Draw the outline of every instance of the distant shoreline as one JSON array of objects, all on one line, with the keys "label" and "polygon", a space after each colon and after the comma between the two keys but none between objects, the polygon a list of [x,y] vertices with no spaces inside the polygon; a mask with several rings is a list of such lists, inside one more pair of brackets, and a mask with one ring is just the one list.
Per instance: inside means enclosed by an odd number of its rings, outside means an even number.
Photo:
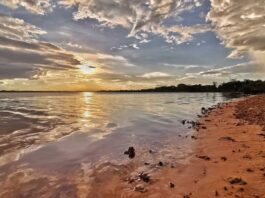
[{"label": "distant shoreline", "polygon": [[94,91],[11,91],[1,90],[0,93],[17,93],[30,92],[28,93],[34,92],[32,93],[37,92],[41,92],[39,93],[44,92],[42,93],[49,92],[96,92]]},{"label": "distant shoreline", "polygon": [[217,85],[214,81],[212,85],[206,85],[196,84],[192,85],[188,84],[179,84],[176,86],[163,86],[152,88],[139,89],[129,90],[100,90],[96,91],[84,90],[79,90],[59,91],[53,90],[49,91],[45,90],[41,91],[41,90],[36,91],[32,90],[0,90],[0,92],[56,92],[86,92],[109,93],[237,93],[254,94],[265,93],[265,81],[259,80],[254,81],[252,80],[248,80],[240,81],[232,80],[232,81],[224,83]]},{"label": "distant shoreline", "polygon": [[[137,90],[122,90],[116,91],[116,90],[98,91],[91,91],[87,90],[89,91],[0,91],[0,93],[8,93],[25,92],[87,92],[104,93],[136,93],[168,93],[224,93],[224,92],[218,91],[195,91],[197,92],[191,91],[147,91],[141,90],[143,91]],[[232,92],[235,93],[243,93],[241,92]],[[226,92],[226,93],[230,93],[228,92]]]}]

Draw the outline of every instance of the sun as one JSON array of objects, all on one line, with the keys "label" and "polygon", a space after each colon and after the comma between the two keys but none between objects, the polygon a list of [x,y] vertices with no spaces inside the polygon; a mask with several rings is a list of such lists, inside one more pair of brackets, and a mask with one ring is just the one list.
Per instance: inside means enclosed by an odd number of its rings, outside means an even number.
[{"label": "sun", "polygon": [[96,69],[96,67],[86,64],[82,65],[79,66],[80,71],[84,74],[92,74]]}]

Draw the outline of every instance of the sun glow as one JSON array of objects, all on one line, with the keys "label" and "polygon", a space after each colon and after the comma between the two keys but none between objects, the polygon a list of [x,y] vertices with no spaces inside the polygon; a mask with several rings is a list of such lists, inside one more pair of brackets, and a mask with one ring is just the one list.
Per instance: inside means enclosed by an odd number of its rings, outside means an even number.
[{"label": "sun glow", "polygon": [[80,71],[84,74],[91,74],[97,69],[93,66],[91,66],[87,64],[83,64],[85,65],[80,65],[79,67]]}]

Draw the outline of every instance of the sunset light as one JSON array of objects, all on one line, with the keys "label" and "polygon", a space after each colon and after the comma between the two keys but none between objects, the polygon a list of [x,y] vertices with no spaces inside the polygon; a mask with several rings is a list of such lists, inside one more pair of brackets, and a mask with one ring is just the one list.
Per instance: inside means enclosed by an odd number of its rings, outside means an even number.
[{"label": "sunset light", "polygon": [[265,198],[265,0],[0,0],[0,198],[230,198]]}]

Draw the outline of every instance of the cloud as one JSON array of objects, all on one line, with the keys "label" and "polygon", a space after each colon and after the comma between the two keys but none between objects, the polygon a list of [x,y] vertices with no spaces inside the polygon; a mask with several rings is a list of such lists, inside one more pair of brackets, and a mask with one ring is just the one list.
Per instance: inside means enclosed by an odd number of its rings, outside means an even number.
[{"label": "cloud", "polygon": [[130,45],[132,48],[136,49],[140,49],[138,45],[135,43],[134,43]]},{"label": "cloud", "polygon": [[262,72],[261,71],[262,68],[257,63],[253,62],[246,62],[248,63],[243,63],[230,66],[220,68],[216,69],[210,69],[206,71],[200,72],[199,75],[206,76],[225,76],[243,74],[249,74]]},{"label": "cloud", "polygon": [[[135,65],[131,63],[125,58],[123,56],[113,55],[102,53],[87,53],[83,51],[76,52],[66,50],[52,43],[42,41],[39,37],[47,32],[31,24],[25,22],[24,20],[3,15],[0,15],[0,59],[0,79],[17,79],[21,78],[28,79],[35,79],[39,78],[40,80],[57,79],[65,79],[65,75],[74,74],[68,80],[73,80],[77,78],[82,78],[86,80],[87,76],[81,74],[80,65],[94,65],[89,68],[92,69],[102,68],[108,70],[123,67],[135,67]],[[69,42],[66,45],[71,48],[76,48],[78,49],[83,47],[75,43]]]},{"label": "cloud", "polygon": [[38,36],[46,33],[46,31],[42,30],[39,28],[35,26],[25,22],[24,20],[16,18],[14,18],[1,14],[0,15],[0,35],[7,38],[16,40],[25,41],[31,41],[38,37]]},{"label": "cloud", "polygon": [[228,66],[217,68],[209,69],[196,73],[186,73],[184,77],[177,79],[177,81],[182,82],[195,82],[197,83],[202,82],[207,84],[208,83],[212,81],[216,81],[223,82],[226,80],[233,79],[233,78],[238,79],[250,79],[253,77],[257,76],[257,75],[263,78],[264,78],[265,69],[258,63],[253,61],[251,62],[247,62]]},{"label": "cloud", "polygon": [[139,0],[131,0],[127,1],[123,0],[60,0],[59,4],[66,7],[76,6],[79,9],[74,14],[74,19],[77,20],[89,18],[95,19],[102,24],[100,25],[112,27],[120,26],[129,30],[129,35],[137,38],[138,39],[146,39],[149,33],[158,35],[166,39],[167,42],[179,44],[187,41],[192,40],[193,34],[209,31],[209,28],[205,25],[184,26],[178,25],[170,25],[165,21],[170,20],[176,20],[183,12],[191,10],[202,5],[201,2],[204,0],[149,0],[145,1]]},{"label": "cloud", "polygon": [[108,54],[100,53],[94,53],[96,54],[90,53],[82,53],[84,54],[80,54],[76,55],[80,61],[86,63],[86,61],[90,62],[88,64],[92,63],[94,65],[100,66],[101,68],[108,69],[114,69],[120,67],[135,67],[137,66],[128,61],[125,57],[121,56]]},{"label": "cloud", "polygon": [[225,43],[226,47],[232,48],[234,49],[228,58],[236,58],[241,57],[245,53],[251,51],[265,51],[265,4],[264,0],[239,0],[226,0],[222,1],[218,0],[211,0],[211,9],[207,16],[207,20],[211,22],[214,28],[214,30],[218,35]]},{"label": "cloud", "polygon": [[113,72],[108,72],[104,71],[102,72],[96,73],[90,77],[95,81],[101,82],[105,82],[103,83],[106,84],[112,85],[115,89],[118,87],[128,89],[128,87],[133,88],[142,88],[151,87],[158,83],[162,85],[163,84],[171,85],[173,84],[177,77],[174,75],[170,75],[166,73],[158,72],[156,72],[146,73],[142,75],[132,74]]},{"label": "cloud", "polygon": [[1,4],[10,8],[15,9],[21,7],[22,7],[31,12],[36,14],[40,14],[42,15],[46,13],[47,11],[51,11],[52,9],[52,5],[50,0],[0,0],[0,4]]},{"label": "cloud", "polygon": [[160,78],[163,77],[161,78],[165,77],[169,77],[172,76],[166,73],[160,72],[152,72],[150,73],[146,73],[142,75],[141,76],[141,77],[146,78]]},{"label": "cloud", "polygon": [[150,40],[144,39],[139,42],[140,43],[148,43],[152,41]]},{"label": "cloud", "polygon": [[35,78],[46,73],[45,71],[50,70],[58,70],[75,69],[75,66],[80,64],[80,61],[76,59],[73,54],[66,51],[51,43],[45,42],[38,40],[39,35],[46,33],[39,28],[23,21],[23,20],[6,16],[4,15],[0,15],[0,23],[1,21],[0,30],[0,79],[21,78]]},{"label": "cloud", "polygon": [[82,49],[84,48],[80,45],[75,43],[70,42],[69,41],[66,45],[72,48]]}]

